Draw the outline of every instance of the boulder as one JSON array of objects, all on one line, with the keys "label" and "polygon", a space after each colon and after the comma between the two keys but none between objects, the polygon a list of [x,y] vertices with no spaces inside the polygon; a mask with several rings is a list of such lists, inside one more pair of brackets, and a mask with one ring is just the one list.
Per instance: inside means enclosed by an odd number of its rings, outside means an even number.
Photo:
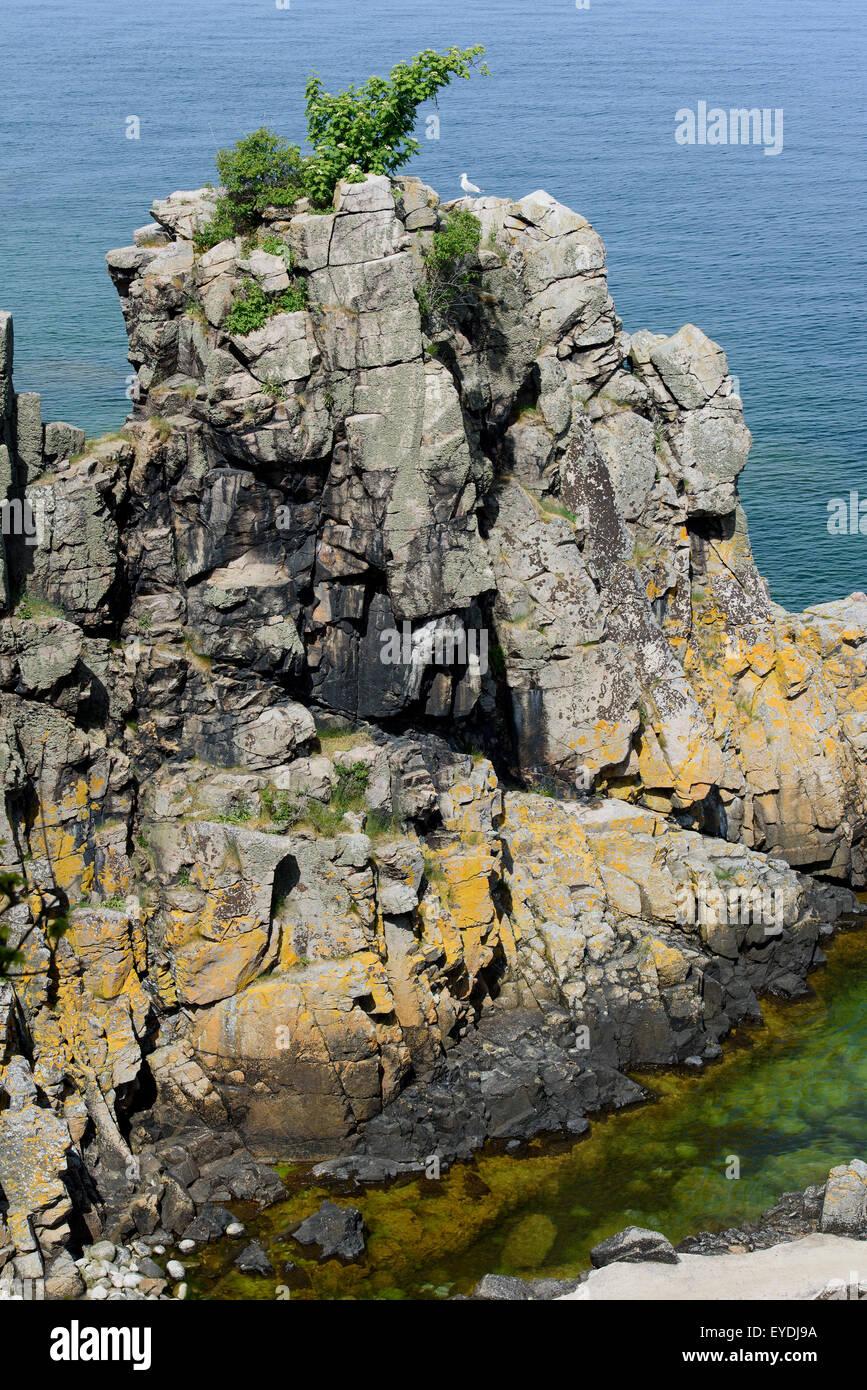
[{"label": "boulder", "polygon": [[650,352],[650,360],[671,393],[683,409],[692,410],[704,405],[711,396],[715,395],[728,373],[727,361],[722,349],[692,324],[687,324],[672,336],[658,343]]},{"label": "boulder", "polygon": [[245,1274],[265,1276],[273,1275],[273,1268],[263,1247],[258,1242],[254,1241],[247,1244],[234,1260],[235,1267]]},{"label": "boulder", "polygon": [[201,1243],[209,1243],[220,1238],[233,1223],[235,1219],[231,1212],[216,1204],[205,1202],[183,1233],[183,1238]]},{"label": "boulder", "polygon": [[361,1213],[356,1208],[340,1206],[325,1199],[317,1211],[293,1230],[293,1238],[301,1244],[320,1246],[320,1259],[326,1259],[336,1255],[347,1261],[355,1260],[363,1253],[365,1246],[363,1221]]},{"label": "boulder", "polygon": [[867,1164],[854,1158],[850,1163],[832,1168],[828,1176],[820,1220],[820,1230],[832,1234],[856,1236],[867,1234]]},{"label": "boulder", "polygon": [[674,1248],[665,1236],[658,1232],[634,1226],[630,1226],[594,1246],[590,1252],[590,1259],[596,1269],[617,1262],[638,1263],[648,1261],[656,1263],[677,1264],[679,1258]]}]

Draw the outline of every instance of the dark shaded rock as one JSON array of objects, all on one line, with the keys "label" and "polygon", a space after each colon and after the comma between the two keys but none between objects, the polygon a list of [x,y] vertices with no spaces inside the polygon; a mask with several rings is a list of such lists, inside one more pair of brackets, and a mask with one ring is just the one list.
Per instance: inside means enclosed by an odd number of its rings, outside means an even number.
[{"label": "dark shaded rock", "polygon": [[211,1203],[205,1203],[195,1218],[183,1232],[183,1239],[191,1239],[201,1243],[206,1243],[220,1238],[225,1232],[227,1227],[235,1221],[234,1216],[226,1209]]},{"label": "dark shaded rock", "polygon": [[130,1208],[131,1215],[137,1232],[142,1235],[150,1235],[158,1226],[160,1217],[159,1192],[150,1192],[141,1195],[134,1200]]},{"label": "dark shaded rock", "polygon": [[200,1175],[200,1170],[190,1157],[185,1157],[182,1162],[174,1164],[166,1168],[166,1174],[184,1189],[188,1188]]},{"label": "dark shaded rock", "polygon": [[326,1160],[313,1167],[313,1176],[317,1178],[323,1177],[335,1181],[344,1181],[352,1179],[360,1183],[383,1183],[403,1173],[417,1171],[418,1165],[408,1162],[403,1163],[393,1160],[362,1155],[351,1155],[346,1157]]},{"label": "dark shaded rock", "polygon": [[248,1154],[240,1156],[236,1154],[228,1158],[222,1158],[206,1165],[202,1173],[202,1180],[206,1179],[228,1191],[232,1198],[239,1201],[255,1201],[262,1205],[267,1205],[285,1196],[285,1188],[277,1173],[272,1169],[256,1161]]},{"label": "dark shaded rock", "polygon": [[818,1221],[821,1215],[825,1192],[825,1184],[817,1184],[805,1189],[803,1195],[803,1216],[809,1222]]},{"label": "dark shaded rock", "polygon": [[238,1255],[234,1261],[235,1267],[239,1269],[242,1273],[267,1276],[273,1274],[273,1268],[263,1247],[258,1242],[252,1241]]},{"label": "dark shaded rock", "polygon": [[687,1237],[675,1247],[678,1252],[688,1254],[715,1255],[728,1253],[732,1248],[749,1251],[767,1249],[786,1241],[795,1240],[818,1229],[826,1185],[817,1183],[803,1191],[784,1193],[774,1205],[763,1212],[757,1221],[744,1223],[740,1228],[728,1228],[721,1232],[699,1232]]},{"label": "dark shaded rock", "polygon": [[546,1011],[496,1008],[482,1016],[479,1026],[437,1063],[427,1079],[408,1085],[381,1115],[374,1117],[364,1129],[364,1152],[319,1165],[316,1173],[344,1179],[352,1175],[359,1181],[380,1181],[401,1171],[424,1169],[429,1156],[436,1155],[442,1167],[469,1157],[489,1139],[496,1138],[522,1143],[542,1133],[582,1134],[590,1127],[585,1115],[605,1107],[620,1107],[643,1099],[642,1089],[610,1064],[608,1052],[601,1048],[592,1053],[576,1046],[576,1024],[561,1009],[549,1007]]},{"label": "dark shaded rock", "polygon": [[179,1182],[167,1175],[160,1207],[160,1218],[164,1227],[170,1232],[175,1233],[185,1230],[195,1215],[195,1206]]},{"label": "dark shaded rock", "polygon": [[109,1240],[118,1244],[122,1243],[137,1230],[131,1211],[127,1208],[116,1215],[110,1220],[106,1222],[104,1233]]},{"label": "dark shaded rock", "polygon": [[648,1261],[671,1264],[678,1263],[677,1252],[665,1236],[657,1231],[631,1226],[594,1246],[590,1253],[591,1262],[598,1269],[615,1262],[639,1262]]},{"label": "dark shaded rock", "polygon": [[293,1232],[293,1239],[304,1245],[312,1244],[321,1247],[321,1260],[336,1255],[347,1260],[353,1260],[363,1253],[365,1246],[362,1215],[356,1208],[339,1206],[327,1200],[321,1204],[318,1211],[301,1223]]}]

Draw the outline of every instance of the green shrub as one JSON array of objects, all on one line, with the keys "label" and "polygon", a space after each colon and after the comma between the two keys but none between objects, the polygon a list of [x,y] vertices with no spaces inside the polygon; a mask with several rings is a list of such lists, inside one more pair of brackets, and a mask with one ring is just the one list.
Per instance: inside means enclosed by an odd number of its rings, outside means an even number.
[{"label": "green shrub", "polygon": [[[311,797],[307,799],[303,810],[296,810],[294,821],[303,820],[323,836],[332,836],[341,829],[344,815],[347,811],[361,811],[364,807],[364,796],[369,780],[369,770],[365,764],[359,761],[347,768],[335,767],[336,779],[328,803],[324,804]],[[274,818],[278,815],[275,809]]]},{"label": "green shrub", "polygon": [[172,429],[169,421],[158,415],[153,415],[148,418],[148,422],[162,443],[166,441],[170,436]]},{"label": "green shrub", "polygon": [[305,307],[307,300],[306,285],[303,281],[294,283],[276,297],[268,295],[253,278],[246,278],[234,303],[222,326],[223,332],[244,336],[264,326],[268,318],[282,312],[295,312]]},{"label": "green shrub", "polygon": [[22,592],[15,602],[13,617],[27,621],[41,618],[63,618],[64,614],[61,608],[38,595]]},{"label": "green shrub", "polygon": [[440,54],[430,48],[395,66],[387,79],[372,75],[361,87],[352,86],[334,95],[325,91],[321,79],[313,72],[305,88],[305,107],[311,155],[303,156],[300,149],[264,126],[217,153],[216,162],[224,192],[218,197],[214,217],[194,234],[194,245],[202,252],[224,240],[253,231],[261,220],[261,213],[267,206],[289,207],[305,193],[320,210],[330,206],[338,179],[361,180],[367,173],[392,175],[419,152],[420,146],[412,134],[419,104],[432,98],[455,77],[469,78],[473,69],[487,74],[486,64],[477,62],[485,50],[480,44],[462,51],[455,46]]},{"label": "green shrub", "polygon": [[213,818],[216,823],[237,824],[244,824],[252,818],[252,810],[247,801],[240,797],[234,810],[225,814],[218,815]]},{"label": "green shrub", "polygon": [[372,841],[388,836],[400,835],[404,833],[403,824],[399,816],[381,809],[374,809],[367,815],[365,823],[365,832]]},{"label": "green shrub", "polygon": [[425,260],[430,264],[439,267],[449,267],[456,261],[478,250],[481,233],[481,223],[473,213],[466,209],[459,209],[450,213],[441,229],[433,235],[431,248]]},{"label": "green shrub", "polygon": [[205,250],[223,240],[248,232],[259,223],[263,209],[269,205],[289,206],[304,193],[305,163],[299,148],[264,126],[237,141],[233,147],[221,149],[215,158],[224,193],[218,200],[215,217],[195,235],[196,249]]},{"label": "green shrub", "polygon": [[305,308],[307,304],[307,289],[306,282],[298,279],[279,295],[275,303],[277,307],[273,312],[296,312]]},{"label": "green shrub", "polygon": [[278,791],[270,785],[259,792],[260,801],[266,815],[271,822],[281,824],[294,824],[298,819],[302,809],[300,803],[293,798],[287,791]]},{"label": "green shrub", "polygon": [[326,805],[311,798],[305,807],[302,819],[312,826],[320,834],[327,837],[333,836],[341,827],[344,813],[343,808],[338,808],[330,804]]},{"label": "green shrub", "polygon": [[237,228],[226,199],[217,199],[217,211],[212,219],[194,232],[193,239],[195,249],[199,252],[204,252],[224,241],[233,239],[241,229]]},{"label": "green shrub", "polygon": [[441,864],[431,852],[423,851],[424,876],[430,885],[447,892],[449,884]]},{"label": "green shrub", "polygon": [[465,301],[467,289],[473,284],[473,273],[465,267],[466,259],[478,251],[481,235],[481,221],[467,209],[453,211],[448,215],[442,228],[434,234],[431,245],[424,257],[424,281],[417,293],[422,319],[427,325],[446,317]]},{"label": "green shrub", "polygon": [[262,327],[272,311],[273,300],[268,296],[258,283],[250,278],[246,278],[242,283],[240,292],[222,326],[226,333],[244,336]]},{"label": "green shrub", "polygon": [[359,809],[358,803],[362,801],[369,782],[369,769],[365,763],[359,761],[348,767],[336,767],[337,780],[336,786],[332,793],[331,804],[342,810]]}]

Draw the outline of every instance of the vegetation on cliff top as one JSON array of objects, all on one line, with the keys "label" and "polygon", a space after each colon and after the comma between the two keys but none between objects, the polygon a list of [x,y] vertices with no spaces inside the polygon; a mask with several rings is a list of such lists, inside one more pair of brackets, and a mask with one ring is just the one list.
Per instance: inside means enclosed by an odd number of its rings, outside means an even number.
[{"label": "vegetation on cliff top", "polygon": [[318,74],[310,75],[305,92],[305,109],[311,154],[303,155],[300,149],[265,126],[243,137],[232,147],[219,150],[215,160],[224,191],[219,199],[215,216],[196,236],[200,251],[255,228],[266,206],[291,206],[299,197],[308,196],[315,208],[328,208],[341,178],[359,181],[367,174],[392,174],[407,163],[421,148],[412,133],[419,104],[436,96],[455,77],[469,78],[473,69],[487,74],[487,66],[479,61],[485,49],[478,45],[464,50],[453,47],[441,54],[426,49],[408,62],[398,62],[387,78],[372,76],[360,88],[353,85],[336,94],[327,93]]}]

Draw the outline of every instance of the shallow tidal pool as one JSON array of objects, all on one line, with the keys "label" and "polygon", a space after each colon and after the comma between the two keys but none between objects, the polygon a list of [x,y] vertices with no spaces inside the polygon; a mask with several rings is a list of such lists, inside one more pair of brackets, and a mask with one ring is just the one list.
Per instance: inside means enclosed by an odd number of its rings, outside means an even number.
[{"label": "shallow tidal pool", "polygon": [[[828,947],[829,965],[810,976],[811,996],[797,1001],[763,1000],[764,1025],[739,1028],[724,1044],[724,1059],[697,1072],[679,1070],[634,1074],[656,1100],[592,1120],[590,1134],[579,1141],[550,1138],[533,1141],[515,1155],[489,1147],[471,1163],[456,1165],[437,1181],[421,1177],[382,1188],[310,1185],[308,1164],[284,1168],[288,1200],[262,1212],[232,1204],[247,1226],[246,1234],[185,1256],[191,1298],[274,1300],[279,1285],[290,1299],[434,1299],[467,1292],[488,1271],[532,1277],[571,1277],[588,1267],[591,1246],[630,1223],[662,1230],[674,1243],[701,1229],[720,1230],[755,1218],[783,1192],[823,1181],[832,1165],[867,1155],[867,928],[842,932]],[[351,1265],[332,1259],[319,1264],[288,1233],[326,1197],[358,1207],[364,1213],[366,1253]],[[266,1247],[275,1270],[274,1278],[241,1275],[232,1261],[251,1238]],[[726,1177],[739,1160],[740,1178]]]}]

